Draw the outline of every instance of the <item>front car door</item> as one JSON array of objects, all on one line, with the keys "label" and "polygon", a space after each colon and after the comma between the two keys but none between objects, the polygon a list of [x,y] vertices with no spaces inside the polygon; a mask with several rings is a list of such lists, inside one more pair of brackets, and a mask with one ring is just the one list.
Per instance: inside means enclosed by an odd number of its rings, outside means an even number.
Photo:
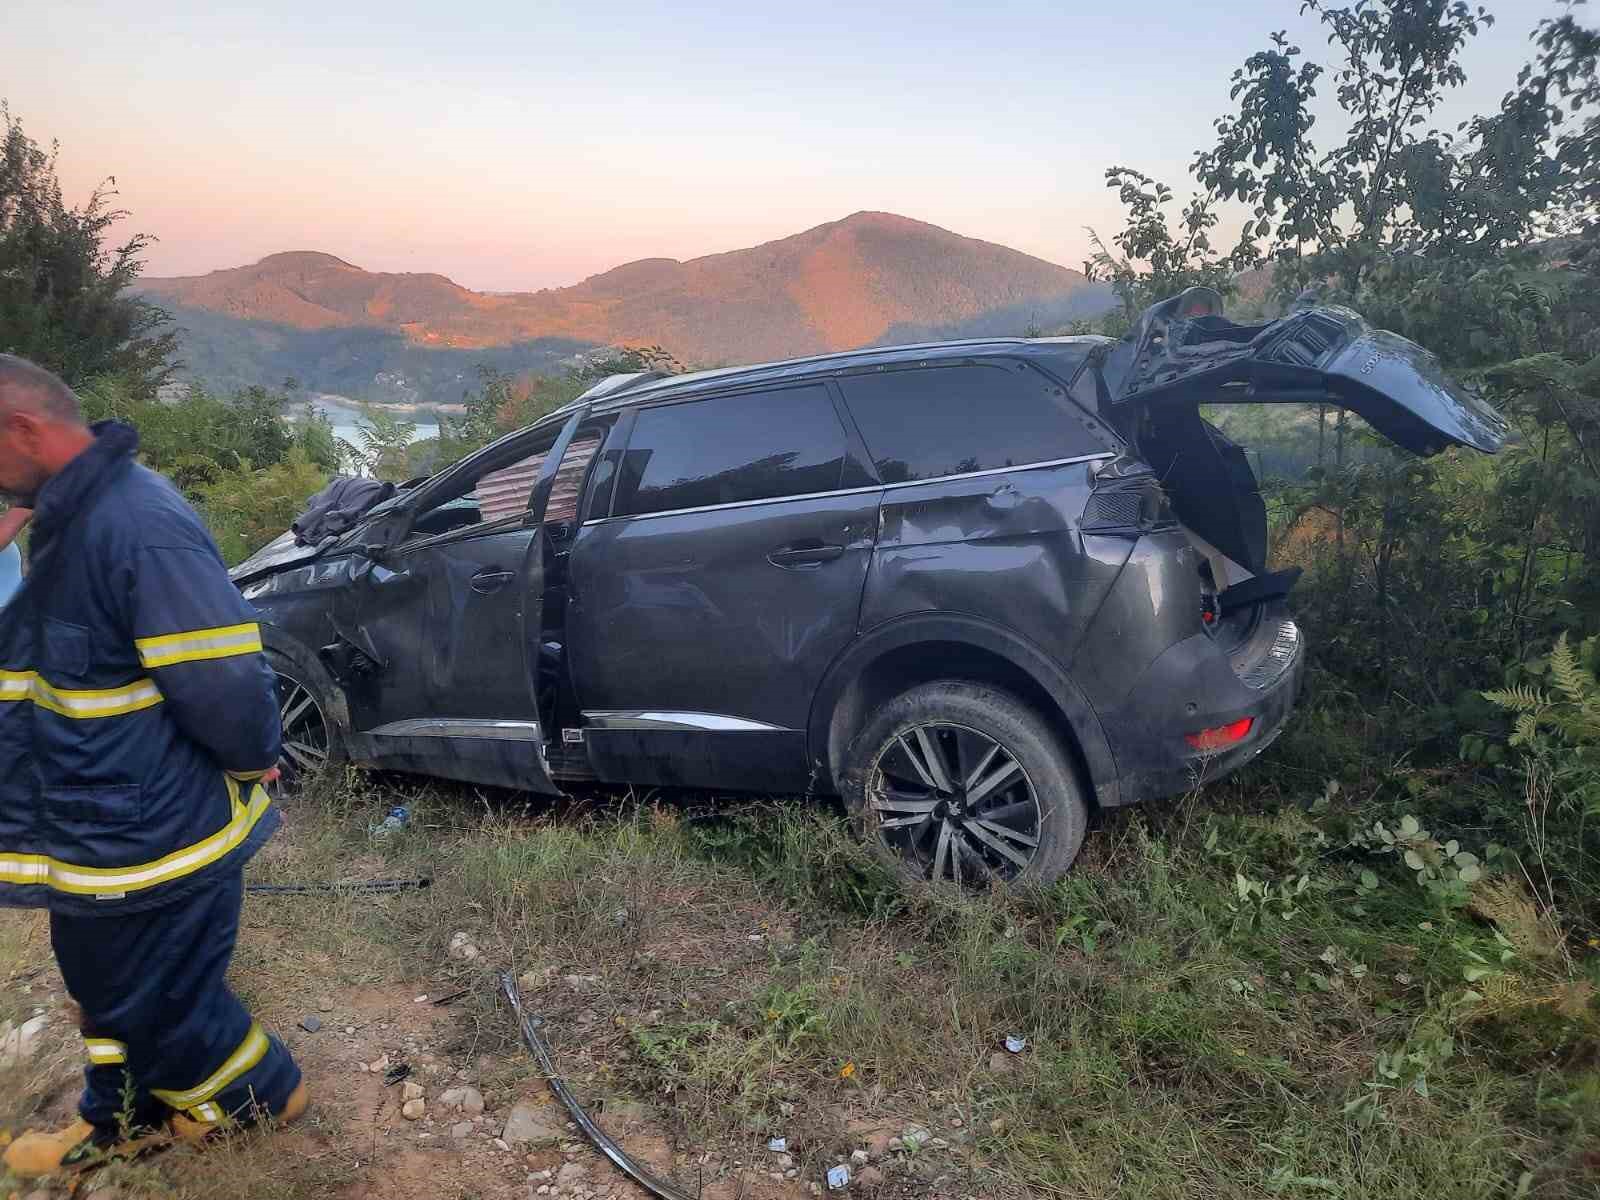
[{"label": "front car door", "polygon": [[537,689],[545,559],[543,520],[559,464],[574,439],[579,415],[494,445],[426,486],[407,509],[408,534],[370,566],[354,590],[354,613],[339,632],[369,659],[365,678],[357,677],[349,688],[356,731],[350,743],[358,760],[472,781],[551,793]]},{"label": "front car door", "polygon": [[687,400],[639,409],[633,416],[609,509],[585,522],[572,548],[568,653],[590,761],[602,780],[795,791],[806,787],[805,731],[815,690],[826,668],[854,637],[881,493],[828,383],[812,382]]}]

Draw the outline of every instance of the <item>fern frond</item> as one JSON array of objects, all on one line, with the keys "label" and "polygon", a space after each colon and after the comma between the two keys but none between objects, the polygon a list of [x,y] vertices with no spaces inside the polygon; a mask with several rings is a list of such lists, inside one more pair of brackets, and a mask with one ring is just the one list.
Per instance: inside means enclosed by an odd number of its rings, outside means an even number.
[{"label": "fern frond", "polygon": [[1520,684],[1507,688],[1482,692],[1484,698],[1501,709],[1514,712],[1539,712],[1548,706],[1548,701],[1541,690],[1526,684]]}]

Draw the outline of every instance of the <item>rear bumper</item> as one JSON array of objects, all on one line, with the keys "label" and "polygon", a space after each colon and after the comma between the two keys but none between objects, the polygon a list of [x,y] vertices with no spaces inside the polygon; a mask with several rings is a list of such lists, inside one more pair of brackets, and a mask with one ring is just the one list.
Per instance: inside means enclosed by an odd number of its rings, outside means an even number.
[{"label": "rear bumper", "polygon": [[[1241,672],[1205,633],[1175,643],[1152,663],[1119,707],[1100,716],[1118,766],[1119,804],[1130,804],[1181,794],[1231,773],[1264,751],[1280,733],[1298,697],[1305,670],[1305,649],[1297,630],[1290,621],[1284,636],[1292,645],[1268,671],[1258,663]],[[1219,751],[1201,751],[1190,744],[1184,735],[1229,725],[1246,718],[1253,722],[1243,739]]]}]

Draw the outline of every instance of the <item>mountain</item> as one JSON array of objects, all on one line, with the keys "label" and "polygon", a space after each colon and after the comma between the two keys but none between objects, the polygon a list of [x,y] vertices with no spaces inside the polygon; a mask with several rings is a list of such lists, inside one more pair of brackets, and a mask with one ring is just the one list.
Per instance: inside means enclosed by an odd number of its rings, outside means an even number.
[{"label": "mountain", "polygon": [[440,275],[371,273],[326,253],[277,253],[253,265],[189,277],[143,280],[140,288],[180,317],[191,372],[208,379],[227,366],[230,339],[282,349],[313,333],[330,357],[355,365],[344,342],[353,336],[365,372],[373,345],[445,352],[448,359],[518,356],[525,347],[537,358],[597,345],[661,345],[686,364],[709,365],[760,361],[928,336],[1019,332],[1028,325],[1051,326],[1107,307],[1106,291],[1076,272],[1007,248],[892,214],[865,212],[760,246],[680,262],[663,258],[628,263],[568,287],[529,293],[479,294]]}]

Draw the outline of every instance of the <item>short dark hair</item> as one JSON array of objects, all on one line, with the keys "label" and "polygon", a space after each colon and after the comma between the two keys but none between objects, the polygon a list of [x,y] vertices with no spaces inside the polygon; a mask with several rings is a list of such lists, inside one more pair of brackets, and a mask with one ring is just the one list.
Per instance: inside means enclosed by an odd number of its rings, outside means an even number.
[{"label": "short dark hair", "polygon": [[0,353],[0,410],[23,409],[41,413],[63,422],[82,423],[82,414],[78,398],[71,388],[55,374],[21,357]]}]

